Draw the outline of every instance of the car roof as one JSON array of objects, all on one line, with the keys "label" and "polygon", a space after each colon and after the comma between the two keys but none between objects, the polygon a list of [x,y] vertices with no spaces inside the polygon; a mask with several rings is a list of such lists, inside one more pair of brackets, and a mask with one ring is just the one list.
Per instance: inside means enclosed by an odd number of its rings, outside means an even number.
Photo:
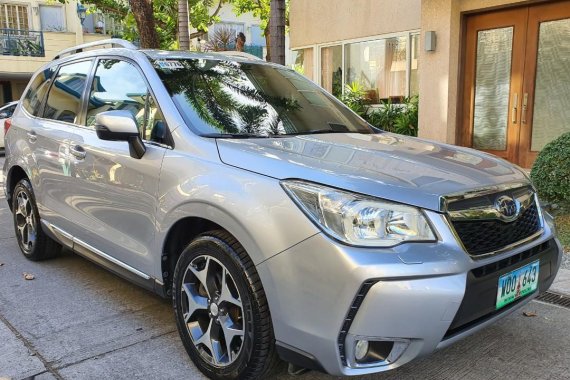
[{"label": "car roof", "polygon": [[5,105],[0,106],[0,110],[1,109],[11,106],[18,104],[19,101],[12,101],[10,102],[3,104]]},{"label": "car roof", "polygon": [[59,53],[54,60],[44,67],[48,67],[71,61],[102,56],[114,56],[128,58],[136,61],[140,59],[144,56],[153,60],[168,59],[198,59],[219,60],[257,64],[268,65],[282,68],[286,68],[286,66],[264,61],[250,54],[238,52],[203,52],[181,51],[172,51],[153,49],[132,49],[120,47],[104,48],[75,52],[61,57]]}]

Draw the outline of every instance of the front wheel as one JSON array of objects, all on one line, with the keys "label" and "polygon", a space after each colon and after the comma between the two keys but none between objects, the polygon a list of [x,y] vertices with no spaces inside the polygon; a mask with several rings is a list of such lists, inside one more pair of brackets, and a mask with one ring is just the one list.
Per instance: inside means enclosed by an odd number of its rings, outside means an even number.
[{"label": "front wheel", "polygon": [[213,231],[201,235],[189,244],[180,256],[175,270],[173,284],[173,302],[175,310],[177,326],[183,343],[190,357],[201,372],[213,379],[255,379],[265,377],[280,363],[276,353],[272,324],[266,298],[259,277],[251,260],[241,245],[230,235],[223,231]]}]

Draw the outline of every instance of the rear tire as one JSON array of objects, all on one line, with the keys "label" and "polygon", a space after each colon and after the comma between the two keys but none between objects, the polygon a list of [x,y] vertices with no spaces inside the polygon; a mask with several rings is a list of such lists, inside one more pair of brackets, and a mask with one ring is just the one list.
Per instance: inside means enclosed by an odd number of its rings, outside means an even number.
[{"label": "rear tire", "polygon": [[173,280],[173,304],[179,333],[188,354],[200,371],[210,378],[223,380],[236,379],[257,379],[266,377],[281,364],[276,352],[274,334],[269,309],[263,288],[255,267],[243,247],[226,231],[210,231],[199,236],[187,246],[179,258],[176,267]]},{"label": "rear tire", "polygon": [[34,261],[38,261],[52,258],[60,252],[61,246],[45,234],[42,229],[38,210],[31,184],[28,179],[24,178],[17,183],[12,194],[12,202],[13,218],[16,236],[22,254],[28,259]]}]

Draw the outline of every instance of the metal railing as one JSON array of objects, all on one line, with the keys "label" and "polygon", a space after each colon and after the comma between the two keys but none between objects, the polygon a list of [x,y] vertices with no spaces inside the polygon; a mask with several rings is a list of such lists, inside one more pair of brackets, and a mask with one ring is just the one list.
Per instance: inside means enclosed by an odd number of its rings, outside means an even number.
[{"label": "metal railing", "polygon": [[4,29],[0,29],[0,51],[2,55],[19,56],[23,56],[44,57],[45,53],[44,40],[42,31],[37,31],[13,29]]}]

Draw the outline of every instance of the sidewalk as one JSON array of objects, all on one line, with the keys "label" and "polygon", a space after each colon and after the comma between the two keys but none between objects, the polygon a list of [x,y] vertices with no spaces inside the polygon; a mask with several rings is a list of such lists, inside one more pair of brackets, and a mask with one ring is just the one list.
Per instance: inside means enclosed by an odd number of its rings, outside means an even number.
[{"label": "sidewalk", "polygon": [[570,296],[570,270],[568,269],[560,268],[556,278],[554,282],[549,291]]}]

